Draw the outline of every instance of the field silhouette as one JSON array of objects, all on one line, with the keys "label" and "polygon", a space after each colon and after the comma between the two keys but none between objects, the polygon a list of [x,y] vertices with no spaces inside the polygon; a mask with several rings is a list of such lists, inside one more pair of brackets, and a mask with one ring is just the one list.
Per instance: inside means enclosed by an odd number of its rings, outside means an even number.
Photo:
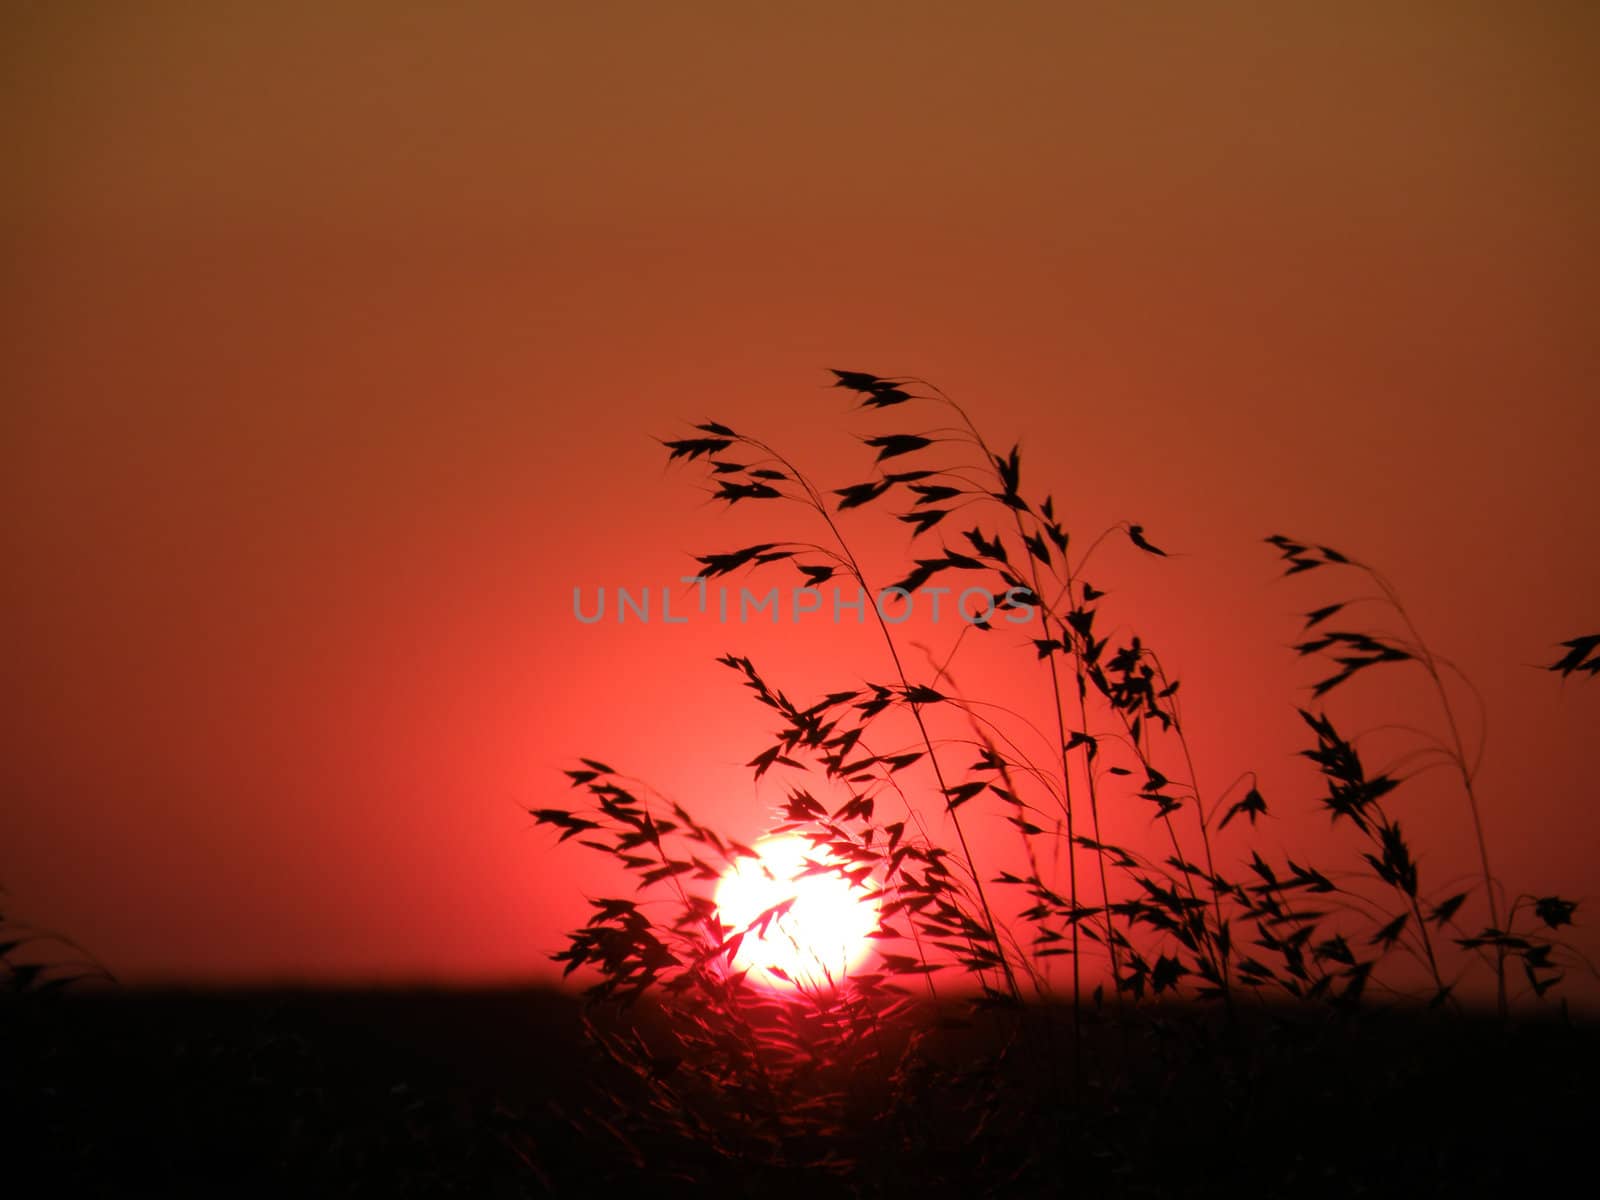
[{"label": "field silhouette", "polygon": [[[123,988],[91,963],[53,962],[24,928],[3,943],[7,1156],[69,1194],[587,1195],[602,1187],[687,1195],[1044,1195],[1075,1187],[1110,1196],[1444,1194],[1540,1186],[1558,1169],[1583,1170],[1600,1039],[1563,999],[1568,975],[1594,969],[1568,937],[1581,903],[1498,878],[1481,818],[1475,747],[1460,708],[1471,687],[1422,636],[1387,578],[1348,552],[1275,533],[1264,538],[1288,575],[1329,579],[1292,651],[1319,669],[1301,716],[1329,833],[1312,858],[1285,856],[1264,830],[1286,800],[1264,795],[1252,771],[1210,791],[1196,778],[1180,687],[1153,646],[1106,614],[1111,571],[1089,560],[1112,538],[1155,560],[1173,552],[1138,522],[1078,535],[1052,497],[1028,490],[1020,450],[995,451],[959,404],[925,381],[835,370],[835,381],[871,413],[917,404],[937,418],[860,439],[875,454],[867,481],[824,490],[774,447],[714,420],[664,444],[670,458],[704,466],[712,498],[731,505],[792,502],[824,528],[697,556],[698,586],[762,571],[790,571],[795,599],[834,582],[856,584],[882,635],[887,674],[867,663],[820,698],[796,699],[737,651],[719,661],[768,713],[776,731],[747,767],[778,801],[768,831],[809,845],[795,871],[840,877],[873,901],[872,956],[848,973],[796,974],[739,953],[774,932],[796,940],[791,898],[730,925],[709,890],[753,851],[613,764],[586,757],[566,772],[571,801],[528,810],[566,853],[598,854],[629,891],[587,896],[592,916],[551,953],[578,989],[162,991]],[[1326,699],[1355,676],[1400,670],[1421,678],[1426,709],[1378,763]],[[1450,774],[1478,865],[1475,877],[1437,880],[1401,814],[1421,766]],[[1052,709],[1041,722],[959,686],[965,647],[1014,656],[1047,679]],[[876,591],[837,514],[898,503],[913,540],[903,576]],[[960,578],[953,643],[936,654],[882,600],[909,604],[939,578]],[[1578,687],[1596,673],[1600,635],[1562,641],[1547,670]]]}]

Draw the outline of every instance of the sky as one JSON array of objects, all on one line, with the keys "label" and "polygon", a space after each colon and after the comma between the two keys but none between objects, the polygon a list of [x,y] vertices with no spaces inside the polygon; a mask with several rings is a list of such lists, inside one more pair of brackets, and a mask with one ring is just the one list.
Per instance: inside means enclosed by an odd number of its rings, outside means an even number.
[{"label": "sky", "polygon": [[[709,504],[697,472],[668,468],[658,442],[712,417],[781,445],[829,488],[866,478],[865,423],[827,368],[922,376],[962,401],[997,445],[1021,444],[1027,471],[1083,538],[1137,520],[1170,557],[1109,545],[1102,566],[1117,621],[1144,634],[1184,682],[1199,774],[1216,785],[1255,769],[1273,808],[1270,845],[1314,847],[1327,831],[1294,709],[1317,676],[1287,648],[1333,583],[1279,580],[1267,533],[1314,538],[1382,567],[1428,640],[1484,697],[1488,737],[1479,781],[1495,867],[1511,891],[1600,901],[1592,750],[1600,685],[1542,672],[1562,640],[1600,628],[1594,487],[1600,18],[1588,4],[1224,4],[472,3],[10,5],[0,17],[0,132],[12,170],[0,197],[5,677],[0,867],[9,912],[74,937],[128,981],[480,982],[536,977],[611,878],[526,813],[563,799],[562,769],[584,754],[614,762],[747,838],[759,835],[782,786],[747,775],[768,724],[715,655],[747,653],[802,696],[886,674],[881,644],[840,627],[576,622],[572,590],[675,584],[695,555],[757,539],[768,516]],[[1432,771],[1402,809],[1432,879],[1469,873],[1473,855],[1460,795]],[[1353,728],[1399,719],[1438,727],[1427,696],[1399,679],[1335,692],[1328,710]],[[1042,701],[1033,670],[958,659],[969,678],[1025,705]],[[903,525],[851,525],[885,564],[912,550]]]}]

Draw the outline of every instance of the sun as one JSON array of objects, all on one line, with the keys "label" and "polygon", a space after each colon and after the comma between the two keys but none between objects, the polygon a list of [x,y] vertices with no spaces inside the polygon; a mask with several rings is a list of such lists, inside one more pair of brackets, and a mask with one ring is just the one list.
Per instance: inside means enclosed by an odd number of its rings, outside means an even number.
[{"label": "sun", "polygon": [[[867,889],[846,879],[837,870],[817,870],[816,865],[835,866],[839,860],[798,835],[779,835],[756,842],[754,857],[739,857],[724,873],[714,893],[720,923],[744,935],[732,963],[734,970],[749,970],[748,979],[779,989],[820,988],[836,983],[865,960],[871,948],[870,934],[878,927],[878,905]],[[788,907],[762,925],[763,915],[788,901]]]}]

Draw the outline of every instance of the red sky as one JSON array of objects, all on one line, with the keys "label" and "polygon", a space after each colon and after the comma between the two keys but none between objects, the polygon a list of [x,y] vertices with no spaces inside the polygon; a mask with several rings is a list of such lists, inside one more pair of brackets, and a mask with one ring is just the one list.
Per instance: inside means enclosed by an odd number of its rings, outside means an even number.
[{"label": "red sky", "polygon": [[[692,553],[730,548],[759,525],[711,507],[652,441],[712,415],[787,447],[831,487],[867,477],[844,394],[821,389],[829,366],[928,377],[969,404],[993,441],[1021,441],[1028,470],[1084,536],[1127,518],[1180,555],[1158,565],[1119,547],[1104,566],[1117,603],[1184,679],[1204,778],[1258,769],[1288,847],[1321,833],[1293,706],[1313,677],[1285,648],[1322,590],[1283,585],[1261,536],[1277,530],[1329,542],[1385,568],[1436,649],[1456,660],[1487,698],[1490,739],[1482,779],[1497,869],[1513,888],[1599,900],[1592,752],[1600,685],[1535,671],[1561,640],[1599,627],[1594,486],[1600,21],[1586,5],[1100,6],[1071,4],[469,5],[9,5],[3,18],[5,404],[3,408],[5,722],[0,874],[17,914],[72,934],[128,979],[490,980],[540,972],[604,877],[529,821],[577,753],[612,759],[750,837],[778,789],[755,791],[737,765],[761,747],[768,724],[713,655],[747,652],[800,694],[887,674],[876,646],[822,629],[578,626],[571,588],[675,581]],[[1458,799],[1424,783],[1406,817],[1441,877],[1471,868]],[[1331,709],[1352,726],[1381,718],[1385,688],[1353,686]],[[905,548],[900,528],[867,535],[885,556]]]}]

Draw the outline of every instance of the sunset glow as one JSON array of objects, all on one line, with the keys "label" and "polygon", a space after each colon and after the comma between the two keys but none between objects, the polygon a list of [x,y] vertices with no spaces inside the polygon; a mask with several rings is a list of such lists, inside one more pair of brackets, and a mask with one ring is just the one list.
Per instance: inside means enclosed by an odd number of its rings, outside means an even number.
[{"label": "sunset glow", "polygon": [[[877,909],[867,890],[846,880],[836,870],[818,871],[815,866],[833,862],[825,851],[814,848],[805,838],[791,835],[766,839],[756,844],[757,858],[741,858],[722,876],[715,897],[720,920],[735,933],[745,932],[732,964],[735,970],[749,970],[749,979],[775,987],[822,987],[841,979],[864,960],[870,948],[869,935],[877,926]],[[763,915],[788,901],[790,906],[762,925]]]},{"label": "sunset glow", "polygon": [[[699,556],[776,540],[833,545],[822,519],[784,501],[713,501],[699,461],[666,460],[661,444],[713,419],[768,443],[813,479],[878,594],[942,547],[966,554],[978,493],[918,507],[909,491],[838,511],[844,495],[896,465],[860,439],[942,429],[940,404],[866,408],[829,368],[922,376],[969,409],[995,449],[1024,448],[1027,489],[1054,497],[1078,555],[1100,542],[1083,579],[1107,593],[1099,638],[1141,634],[1183,686],[1195,771],[1209,788],[1256,770],[1283,848],[1305,864],[1330,834],[1302,746],[1308,663],[1293,652],[1323,572],[1280,583],[1266,534],[1321,538],[1387,570],[1422,631],[1487,700],[1488,751],[1476,776],[1498,874],[1558,895],[1595,895],[1600,805],[1588,804],[1599,691],[1530,667],[1595,625],[1595,305],[1600,166],[1587,133],[1600,109],[1600,5],[1365,5],[1162,5],[1021,2],[1000,21],[979,5],[378,4],[313,5],[21,5],[0,8],[13,128],[4,211],[12,340],[1,419],[7,674],[26,711],[8,726],[0,879],[19,913],[84,943],[126,984],[561,983],[547,954],[585,912],[595,864],[519,829],[577,753],[595,755],[695,805],[707,828],[745,828],[762,715],[716,658],[745,654],[802,704],[862,680],[897,683],[880,628],[842,570],[809,595],[784,560],[690,585]],[[1001,700],[1047,735],[1016,729],[1059,768],[1054,695],[1019,611],[974,628],[964,566],[926,581],[953,590],[885,604],[910,677],[933,684],[932,652],[969,695]],[[1449,772],[1426,771],[1406,820],[1438,880],[1481,875]],[[1342,729],[1410,722],[1427,673],[1397,670],[1405,689],[1338,687]],[[981,875],[1028,872],[1014,825],[973,815],[966,830]],[[1106,837],[1158,862],[1173,852],[1144,808],[1108,802]],[[944,820],[926,761],[903,781]],[[970,733],[954,705],[929,710],[940,737]],[[1136,521],[1171,558],[1148,555],[1114,526]],[[1470,564],[1492,561],[1495,586],[1462,587]],[[1568,983],[1600,1007],[1600,978],[1581,970]],[[1571,935],[1600,962],[1600,921]],[[956,466],[958,446],[940,440],[926,466]]]}]

